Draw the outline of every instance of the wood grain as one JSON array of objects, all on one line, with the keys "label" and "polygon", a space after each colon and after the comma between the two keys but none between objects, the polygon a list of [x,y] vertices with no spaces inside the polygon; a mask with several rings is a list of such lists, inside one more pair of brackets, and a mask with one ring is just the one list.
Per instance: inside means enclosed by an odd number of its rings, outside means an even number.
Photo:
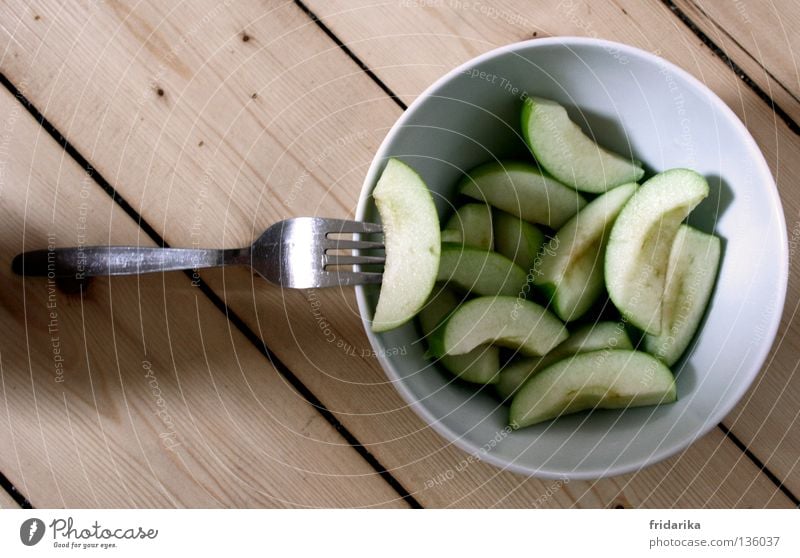
[{"label": "wood grain", "polygon": [[[777,181],[793,246],[800,234],[800,193],[795,185],[800,181],[800,142],[783,121],[717,57],[661,2],[616,1],[599,3],[568,0],[536,3],[509,1],[491,3],[464,3],[390,2],[380,3],[313,0],[308,4],[327,26],[405,102],[410,102],[444,71],[496,46],[520,40],[551,35],[579,35],[617,40],[657,53],[689,71],[716,92],[744,121],[765,155]],[[778,339],[760,377],[742,402],[724,423],[796,493],[800,495],[800,474],[796,449],[800,444],[799,416],[800,388],[796,380],[800,323],[793,319],[800,301],[797,259],[792,252],[789,290]],[[750,10],[758,10],[756,3],[749,3]]]},{"label": "wood grain", "polygon": [[745,2],[741,0],[729,2],[717,2],[705,0],[678,0],[674,3],[707,35],[724,51],[796,122],[800,121],[800,78],[798,54],[800,50],[800,37],[797,32],[800,21],[800,3],[796,0],[773,0],[769,2]]},{"label": "wood grain", "polygon": [[0,226],[0,378],[0,469],[36,507],[254,507],[405,505],[397,495],[315,409],[303,400],[270,364],[181,273],[94,281],[83,294],[42,278],[22,278],[11,273],[11,257],[24,249],[85,244],[151,243],[127,215],[80,168],[4,88],[0,92],[0,117],[3,128]]},{"label": "wood grain", "polygon": [[[363,175],[380,140],[398,116],[401,109],[349,59],[298,7],[274,3],[237,2],[234,9],[210,1],[191,4],[140,3],[133,12],[115,3],[85,7],[11,3],[4,6],[6,21],[20,22],[2,37],[6,49],[2,69],[14,83],[26,83],[29,97],[163,237],[173,245],[237,246],[250,241],[255,234],[279,218],[295,215],[351,216]],[[384,377],[364,336],[351,291],[281,292],[240,269],[204,273],[202,277],[421,503],[428,506],[599,507],[616,505],[753,507],[789,505],[788,501],[718,429],[680,456],[638,474],[594,483],[545,481],[504,473],[480,462],[462,465],[467,456],[444,442],[408,409]],[[417,73],[433,76],[428,62],[403,69],[413,82],[402,87],[415,95]],[[386,63],[375,59],[377,72],[395,72]],[[383,25],[383,11],[371,14],[376,26]],[[458,38],[456,46],[472,43]]]}]

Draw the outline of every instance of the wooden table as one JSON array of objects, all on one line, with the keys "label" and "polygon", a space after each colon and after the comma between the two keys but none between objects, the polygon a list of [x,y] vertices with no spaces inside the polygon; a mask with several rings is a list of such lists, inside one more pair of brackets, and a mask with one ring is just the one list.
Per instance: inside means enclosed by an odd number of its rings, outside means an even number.
[{"label": "wooden table", "polygon": [[678,456],[638,473],[594,482],[563,482],[521,477],[479,462],[449,475],[465,456],[422,423],[389,384],[369,349],[350,291],[284,292],[239,269],[95,280],[85,292],[64,290],[41,280],[23,280],[10,272],[11,258],[24,249],[102,243],[223,247],[243,246],[275,220],[300,215],[352,216],[365,171],[380,141],[410,101],[446,70],[496,46],[535,37],[577,34],[621,41],[661,54],[705,82],[742,118],[761,147],[779,184],[793,250],[800,235],[800,84],[796,56],[800,51],[800,1],[647,0],[581,1],[396,0],[388,2],[240,0],[176,2],[6,0],[0,8],[3,86],[0,90],[0,276],[0,481],[0,506],[73,507],[290,507],[313,506],[438,507],[794,507],[800,495],[800,379],[796,377],[800,340],[798,263],[792,257],[789,293],[777,342],[753,388],[721,425]]}]

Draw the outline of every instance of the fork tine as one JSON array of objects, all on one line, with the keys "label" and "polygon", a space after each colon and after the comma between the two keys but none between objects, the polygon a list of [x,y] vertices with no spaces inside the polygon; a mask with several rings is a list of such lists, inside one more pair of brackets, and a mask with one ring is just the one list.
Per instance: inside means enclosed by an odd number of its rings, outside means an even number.
[{"label": "fork tine", "polygon": [[325,266],[350,265],[384,264],[386,258],[383,256],[359,256],[337,255],[331,255],[325,254]]},{"label": "fork tine", "polygon": [[318,287],[345,286],[350,286],[360,284],[379,284],[382,280],[383,274],[378,272],[363,272],[341,271],[325,271],[318,275]]},{"label": "fork tine", "polygon": [[324,240],[324,246],[326,250],[349,250],[372,249],[380,249],[384,248],[384,241],[367,241],[343,239],[329,239]]},{"label": "fork tine", "polygon": [[337,219],[321,218],[320,220],[327,234],[350,233],[360,233],[365,234],[382,232],[382,226],[378,224],[358,221]]}]

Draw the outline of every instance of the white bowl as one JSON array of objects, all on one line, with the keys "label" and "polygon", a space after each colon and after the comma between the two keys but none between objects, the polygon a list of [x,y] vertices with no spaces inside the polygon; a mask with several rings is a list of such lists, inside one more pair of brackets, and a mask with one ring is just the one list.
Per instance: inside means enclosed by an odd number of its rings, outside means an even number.
[{"label": "white bowl", "polygon": [[676,167],[693,168],[708,178],[713,194],[691,215],[692,224],[722,237],[724,250],[717,284],[704,323],[685,357],[676,365],[678,402],[656,407],[577,414],[514,432],[506,428],[507,409],[499,404],[491,389],[464,385],[426,360],[416,323],[376,336],[369,327],[378,291],[368,288],[357,289],[359,308],[371,342],[388,377],[411,407],[434,429],[467,452],[502,468],[536,476],[578,479],[596,478],[634,471],[677,453],[718,424],[741,398],[759,372],[774,339],[784,304],[788,273],[788,250],[784,217],[774,181],[760,151],[740,120],[713,92],[689,74],[661,58],[626,45],[585,38],[546,38],[509,45],[479,56],[439,79],[410,106],[385,138],[365,178],[356,219],[377,220],[371,192],[388,157],[399,157],[418,171],[434,193],[442,217],[447,211],[458,179],[473,166],[520,150],[519,112],[525,93],[550,98],[568,106],[573,119],[590,129],[602,145],[642,160],[650,173]]}]

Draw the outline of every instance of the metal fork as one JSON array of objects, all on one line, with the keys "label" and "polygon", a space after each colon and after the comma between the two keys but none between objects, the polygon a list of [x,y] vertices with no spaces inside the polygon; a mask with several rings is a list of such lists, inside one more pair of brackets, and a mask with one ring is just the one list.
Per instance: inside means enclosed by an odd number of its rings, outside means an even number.
[{"label": "metal fork", "polygon": [[[336,219],[303,217],[281,221],[269,227],[251,246],[238,249],[198,249],[125,246],[92,246],[49,249],[26,252],[15,256],[12,265],[14,272],[21,275],[71,278],[79,280],[93,276],[124,275],[215,267],[230,265],[248,265],[265,279],[280,286],[298,289],[376,283],[381,283],[382,272],[353,271],[351,266],[385,263],[385,257],[381,255],[353,255],[352,250],[384,249],[383,240],[345,239],[331,236],[341,234],[371,234],[382,233],[382,226],[371,223]],[[333,253],[350,250],[349,254]]]}]

